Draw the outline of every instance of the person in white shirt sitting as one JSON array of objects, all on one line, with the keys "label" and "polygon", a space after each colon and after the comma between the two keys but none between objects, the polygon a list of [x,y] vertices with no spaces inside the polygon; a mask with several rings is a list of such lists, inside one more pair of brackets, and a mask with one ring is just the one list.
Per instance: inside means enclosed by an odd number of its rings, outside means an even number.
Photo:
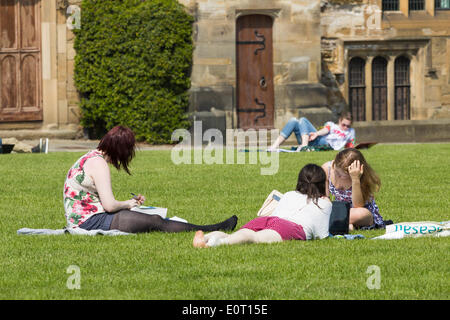
[{"label": "person in white shirt sitting", "polygon": [[302,240],[323,239],[329,237],[329,221],[332,207],[332,203],[326,196],[326,173],[321,167],[314,164],[307,164],[299,173],[296,190],[288,192],[283,195],[271,216],[258,217],[245,224],[241,229],[231,234],[229,234],[219,231],[212,232],[205,235],[202,231],[197,231],[193,240],[193,246],[199,248],[213,247],[226,244],[231,245],[245,243],[268,243],[279,242],[289,240]]},{"label": "person in white shirt sitting", "polygon": [[325,123],[324,127],[318,131],[316,129],[309,120],[303,117],[299,119],[294,118],[290,119],[280,132],[280,135],[269,149],[269,151],[276,151],[283,142],[293,133],[295,134],[299,145],[296,151],[301,151],[303,147],[312,146],[328,146],[335,150],[339,150],[345,148],[353,148],[355,143],[355,130],[351,128],[352,122],[352,117],[350,113],[346,112],[339,117],[338,124],[330,121]]}]

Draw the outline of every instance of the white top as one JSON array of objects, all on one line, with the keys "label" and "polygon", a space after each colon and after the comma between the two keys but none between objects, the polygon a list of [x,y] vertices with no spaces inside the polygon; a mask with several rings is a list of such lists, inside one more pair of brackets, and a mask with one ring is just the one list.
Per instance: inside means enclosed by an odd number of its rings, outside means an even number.
[{"label": "white top", "polygon": [[324,125],[329,129],[329,133],[325,137],[326,140],[331,147],[335,150],[339,150],[345,147],[354,147],[355,141],[355,132],[354,128],[350,128],[345,131],[341,129],[338,125],[332,122],[328,122]]},{"label": "white top", "polygon": [[307,241],[316,238],[322,239],[329,236],[329,222],[332,206],[331,201],[327,198],[319,198],[318,203],[319,207],[310,199],[308,199],[306,195],[296,191],[291,191],[284,194],[280,200],[272,215],[295,223],[301,225],[305,233]]}]

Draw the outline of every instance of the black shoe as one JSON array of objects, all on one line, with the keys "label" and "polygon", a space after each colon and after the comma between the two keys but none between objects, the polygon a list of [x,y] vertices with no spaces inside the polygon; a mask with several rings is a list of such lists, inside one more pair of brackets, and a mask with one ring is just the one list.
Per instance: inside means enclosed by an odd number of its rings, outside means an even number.
[{"label": "black shoe", "polygon": [[225,229],[226,231],[230,231],[234,230],[237,224],[238,218],[236,215],[233,215],[233,216],[226,220],[227,226]]}]

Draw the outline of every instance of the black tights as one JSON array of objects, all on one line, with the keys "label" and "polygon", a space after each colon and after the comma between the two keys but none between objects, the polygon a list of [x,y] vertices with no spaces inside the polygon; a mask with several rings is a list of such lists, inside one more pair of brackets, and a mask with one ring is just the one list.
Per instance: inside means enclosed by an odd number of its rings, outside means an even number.
[{"label": "black tights", "polygon": [[139,233],[155,231],[170,232],[174,232],[195,231],[200,230],[208,232],[221,230],[226,231],[233,230],[237,223],[237,217],[234,216],[220,223],[212,225],[197,225],[164,219],[157,215],[150,215],[127,210],[121,210],[114,215],[110,228],[112,230],[118,230],[130,233]]}]

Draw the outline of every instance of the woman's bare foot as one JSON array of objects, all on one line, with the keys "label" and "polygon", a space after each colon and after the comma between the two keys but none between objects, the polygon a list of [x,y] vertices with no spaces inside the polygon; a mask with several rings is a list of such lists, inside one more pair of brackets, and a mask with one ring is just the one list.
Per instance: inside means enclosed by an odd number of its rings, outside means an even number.
[{"label": "woman's bare foot", "polygon": [[268,148],[268,151],[273,152],[273,151],[277,151],[282,143],[286,140],[282,135],[278,136],[274,143]]},{"label": "woman's bare foot", "polygon": [[193,241],[193,246],[197,248],[206,248],[209,246],[207,246],[204,238],[204,234],[203,231],[200,230],[196,232]]},{"label": "woman's bare foot", "polygon": [[296,152],[300,152],[303,147],[308,146],[306,145],[299,145],[297,149],[296,148]]}]

